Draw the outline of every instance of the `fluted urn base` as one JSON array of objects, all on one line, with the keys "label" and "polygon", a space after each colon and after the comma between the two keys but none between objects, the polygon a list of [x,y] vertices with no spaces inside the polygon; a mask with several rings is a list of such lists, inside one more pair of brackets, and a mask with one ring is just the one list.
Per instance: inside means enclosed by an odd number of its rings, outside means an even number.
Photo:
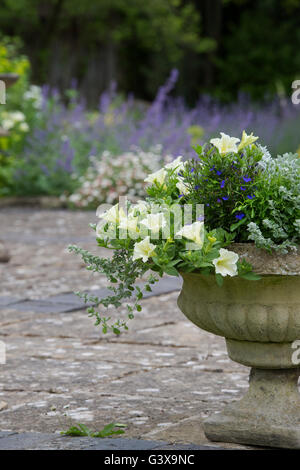
[{"label": "fluted urn base", "polygon": [[217,287],[214,276],[206,276],[196,273],[182,273],[183,285],[178,301],[179,309],[198,327],[225,338],[229,357],[240,364],[251,367],[249,391],[242,400],[228,406],[221,412],[207,419],[204,425],[205,434],[210,440],[263,446],[300,449],[300,395],[296,384],[300,374],[299,353],[300,331],[300,251],[286,255],[268,254],[250,244],[233,244],[231,248],[253,266],[253,270],[261,275],[261,279],[255,282],[237,277],[225,277],[222,288]]},{"label": "fluted urn base", "polygon": [[262,369],[252,368],[249,381],[249,389],[246,395],[239,401],[229,405],[223,411],[212,416],[205,421],[204,426],[205,435],[212,441],[230,442],[261,446],[295,449],[300,449],[300,396],[297,385],[300,369]]}]

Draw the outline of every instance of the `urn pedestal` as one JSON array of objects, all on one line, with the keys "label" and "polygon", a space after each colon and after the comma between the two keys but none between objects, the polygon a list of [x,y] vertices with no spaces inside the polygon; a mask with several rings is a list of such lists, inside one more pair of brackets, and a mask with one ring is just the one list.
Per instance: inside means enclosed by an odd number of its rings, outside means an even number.
[{"label": "urn pedestal", "polygon": [[223,287],[217,286],[214,276],[206,276],[194,273],[182,273],[183,285],[178,301],[179,309],[197,326],[212,333],[225,337],[229,358],[251,368],[248,393],[239,401],[229,405],[222,411],[207,419],[204,424],[205,433],[209,440],[276,447],[300,449],[300,396],[297,385],[300,374],[300,257],[299,252],[287,255],[270,255],[250,244],[236,244],[229,248],[251,263],[254,271],[261,274],[261,281],[251,281],[237,277],[225,277]]}]

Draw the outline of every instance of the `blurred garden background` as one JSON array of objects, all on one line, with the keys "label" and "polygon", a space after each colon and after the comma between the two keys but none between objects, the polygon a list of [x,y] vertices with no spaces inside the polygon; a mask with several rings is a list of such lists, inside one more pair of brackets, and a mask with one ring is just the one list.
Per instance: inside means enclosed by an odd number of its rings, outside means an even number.
[{"label": "blurred garden background", "polygon": [[267,146],[273,156],[287,152],[300,152],[300,106],[291,102],[292,82],[300,77],[300,0],[147,0],[94,0],[90,2],[75,0],[2,0],[0,12],[0,74],[19,74],[19,80],[7,90],[6,104],[0,104],[0,127],[3,131],[0,140],[0,198],[16,196],[54,196],[70,207],[93,208],[102,202],[115,202],[121,193],[139,198],[143,196],[145,175],[161,167],[162,163],[179,155],[189,158],[194,154],[192,146],[217,135],[221,130],[239,138],[243,129],[260,137],[260,143]]}]

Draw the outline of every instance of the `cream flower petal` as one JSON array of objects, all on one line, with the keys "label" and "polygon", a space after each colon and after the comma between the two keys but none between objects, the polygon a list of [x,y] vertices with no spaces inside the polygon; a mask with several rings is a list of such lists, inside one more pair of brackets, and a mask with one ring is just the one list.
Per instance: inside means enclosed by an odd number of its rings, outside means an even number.
[{"label": "cream flower petal", "polygon": [[234,137],[230,137],[230,136],[222,132],[221,133],[221,138],[215,138],[210,140],[210,144],[211,143],[218,149],[220,154],[224,154],[232,152],[236,153],[238,150],[238,148],[236,144],[241,140],[239,139]]},{"label": "cream flower petal", "polygon": [[238,273],[237,268],[237,264],[236,264],[239,258],[238,254],[235,253],[226,249],[221,248],[219,252],[219,257],[213,260],[213,265],[214,263],[216,273],[221,275],[224,276],[228,275],[232,277],[232,276],[236,276]]},{"label": "cream flower petal", "polygon": [[155,254],[155,250],[156,246],[154,244],[150,243],[150,237],[148,236],[140,242],[135,243],[134,248],[133,256],[133,260],[142,259],[143,263],[144,262],[148,261],[149,258]]}]

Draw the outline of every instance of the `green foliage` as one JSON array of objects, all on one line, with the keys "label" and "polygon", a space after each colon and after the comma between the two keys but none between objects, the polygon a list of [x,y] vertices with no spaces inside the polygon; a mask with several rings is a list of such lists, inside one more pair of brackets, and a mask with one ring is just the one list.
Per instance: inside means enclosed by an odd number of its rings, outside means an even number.
[{"label": "green foliage", "polygon": [[30,65],[28,60],[25,56],[20,54],[20,41],[0,36],[0,74],[17,74],[19,77],[18,81],[11,87],[6,89],[6,105],[0,105],[0,127],[10,134],[4,136],[0,136],[0,196],[9,193],[11,185],[13,184],[13,171],[16,161],[16,157],[24,147],[24,140],[29,127],[25,116],[21,111],[24,93],[28,86],[29,81]]},{"label": "green foliage", "polygon": [[[136,281],[150,268],[140,260],[132,261],[132,250],[128,249],[128,240],[112,240],[115,250],[111,259],[101,258],[92,254],[85,250],[73,245],[69,245],[69,251],[80,256],[86,265],[86,269],[93,272],[97,272],[105,275],[109,283],[114,284],[107,287],[113,293],[103,298],[96,297],[85,293],[77,292],[76,294],[86,302],[93,305],[86,310],[90,317],[95,317],[95,326],[101,326],[103,334],[111,331],[116,335],[120,334],[121,329],[128,330],[127,321],[134,318],[134,311],[141,311],[140,301],[143,297],[143,292],[151,291],[151,286],[159,280],[151,274],[148,279],[142,290],[139,286],[135,286]],[[121,306],[123,301],[131,298],[135,291],[136,297],[133,305],[127,304],[127,319],[119,319],[115,320],[110,317],[103,316],[99,310],[100,305],[106,309],[111,306],[116,309]],[[98,245],[108,247],[108,243],[102,243],[99,238]]]},{"label": "green foliage", "polygon": [[297,154],[286,154],[273,160],[268,160],[268,165],[257,182],[256,200],[244,205],[243,210],[251,216],[251,221],[248,225],[249,239],[254,241],[257,246],[269,250],[274,250],[285,253],[299,245],[300,235],[299,227],[300,217],[300,160]]},{"label": "green foliage", "polygon": [[[129,203],[121,208],[117,204],[99,216],[101,220],[95,228],[98,245],[113,250],[112,258],[101,258],[75,246],[69,246],[69,251],[81,256],[88,270],[106,275],[112,294],[101,299],[82,293],[77,294],[93,306],[88,307],[89,316],[96,318],[96,325],[101,326],[103,334],[109,331],[119,335],[122,329],[128,330],[127,321],[134,318],[134,310],[140,312],[143,290],[135,283],[149,270],[161,276],[165,274],[176,276],[183,272],[191,272],[215,276],[216,282],[222,288],[225,276],[239,276],[248,281],[255,281],[260,279],[246,260],[226,248],[234,241],[242,243],[252,239],[258,247],[285,253],[300,244],[300,162],[298,155],[286,154],[273,160],[265,147],[253,143],[259,138],[243,132],[241,143],[237,146],[239,139],[223,134],[221,139],[213,139],[209,145],[195,147],[199,158],[182,162],[181,156],[146,178],[150,184],[147,199],[136,204]],[[116,319],[99,312],[99,306],[116,309],[122,306],[124,300],[130,299],[133,294],[136,298],[133,305],[127,304],[127,319]],[[151,286],[158,280],[151,274],[144,288],[144,292],[151,291]],[[198,213],[199,205],[205,207],[205,226],[203,220],[203,213]]]},{"label": "green foliage", "polygon": [[257,2],[246,1],[238,5],[224,7],[226,31],[223,37],[222,52],[215,59],[215,64],[221,79],[216,88],[215,93],[223,99],[230,100],[241,91],[248,93],[255,99],[262,100],[268,95],[284,94],[290,95],[292,82],[297,76],[300,64],[299,48],[298,47],[300,34],[298,24],[298,19],[300,11],[300,2],[296,0],[292,2],[281,0],[264,0]]},{"label": "green foliage", "polygon": [[[126,73],[120,74],[122,88],[129,90],[140,87],[148,94],[153,94],[174,65],[180,64],[185,51],[193,51],[198,54],[211,50],[215,44],[213,39],[201,36],[200,17],[193,4],[182,0],[153,0],[145,2],[138,0],[95,0],[89,3],[78,0],[68,0],[64,1],[50,0],[43,7],[38,0],[24,0],[18,1],[6,0],[1,10],[0,26],[3,30],[13,28],[14,32],[26,40],[26,44],[36,62],[35,75],[42,82],[46,82],[49,75],[49,63],[54,52],[53,44],[60,41],[67,61],[71,52],[78,67],[74,75],[83,78],[89,65],[89,61],[103,48],[113,54],[118,51],[118,62],[126,68]],[[72,43],[77,40],[85,52],[82,56],[74,48]],[[35,46],[38,37],[39,47]]]},{"label": "green foliage", "polygon": [[[140,303],[144,292],[151,291],[151,286],[159,279],[151,274],[142,290],[136,283],[148,270],[161,276],[165,274],[177,276],[182,272],[197,272],[205,275],[216,274],[216,282],[221,285],[223,275],[240,275],[256,281],[256,276],[251,277],[251,266],[243,264],[236,266],[238,255],[225,249],[234,240],[234,234],[228,232],[219,226],[207,231],[200,220],[195,220],[197,213],[195,199],[190,205],[193,224],[188,224],[181,204],[184,198],[179,199],[179,175],[189,174],[189,162],[182,163],[179,157],[174,163],[151,175],[152,184],[148,189],[149,196],[146,200],[136,205],[129,203],[126,208],[127,214],[118,204],[99,216],[101,220],[95,229],[98,245],[113,250],[113,256],[109,258],[101,258],[75,246],[69,246],[69,251],[81,256],[88,270],[105,274],[113,294],[100,298],[83,293],[77,293],[85,302],[91,304],[87,311],[90,316],[96,319],[95,325],[101,327],[104,334],[110,331],[119,336],[122,329],[128,330],[127,321],[134,318],[134,310],[140,312],[142,308]],[[127,318],[114,318],[117,308],[121,307],[122,303],[134,295],[135,299],[133,305],[127,304]],[[99,305],[106,308],[112,307],[113,316],[104,315],[99,309]],[[150,219],[154,225],[150,224],[151,242],[146,227]],[[123,237],[122,224],[126,222],[127,228]],[[220,272],[216,267],[220,261]],[[156,179],[163,176],[163,182]],[[226,261],[226,256],[232,259]]]},{"label": "green foliage", "polygon": [[104,438],[109,437],[113,435],[118,435],[126,433],[123,429],[114,429],[117,428],[123,428],[127,425],[112,422],[105,426],[102,430],[98,432],[94,432],[90,430],[87,426],[81,423],[77,423],[77,425],[71,426],[68,430],[60,432],[62,435],[76,437],[83,437]]},{"label": "green foliage", "polygon": [[289,94],[291,83],[297,76],[300,64],[298,19],[300,10],[300,2],[296,0],[262,0],[255,2],[248,0],[207,0],[202,2],[193,0],[152,0],[145,2],[138,0],[95,0],[91,3],[78,0],[52,0],[42,3],[38,0],[3,0],[1,8],[0,29],[5,33],[21,37],[34,65],[34,80],[45,84],[57,64],[54,59],[58,46],[61,59],[66,61],[66,65],[56,79],[56,84],[63,83],[67,87],[69,78],[75,77],[83,81],[91,64],[95,64],[99,51],[104,51],[112,60],[103,75],[106,79],[106,71],[109,79],[117,77],[122,90],[133,91],[141,98],[152,99],[157,88],[164,80],[170,69],[175,66],[180,70],[179,93],[194,101],[198,98],[200,92],[207,91],[229,101],[236,97],[240,90],[251,94],[253,98],[264,99],[266,95]]},{"label": "green foliage", "polygon": [[253,200],[256,194],[256,183],[262,170],[257,163],[262,159],[263,153],[257,146],[247,147],[241,152],[226,154],[226,159],[213,145],[207,145],[194,148],[198,154],[198,159],[193,159],[188,161],[183,172],[183,177],[188,190],[186,195],[182,200],[188,204],[204,204],[205,212],[205,223],[208,230],[210,230],[220,227],[229,232],[233,232],[237,241],[243,241],[244,225],[247,221],[243,210],[245,205],[250,208]]},{"label": "green foliage", "polygon": [[10,38],[0,35],[0,73],[10,73],[19,75],[19,79],[11,88],[7,89],[7,96],[5,110],[12,110],[19,109],[22,104],[23,96],[24,92],[28,89],[30,76],[30,63],[27,57],[21,53],[22,47],[22,42],[17,38]]}]

